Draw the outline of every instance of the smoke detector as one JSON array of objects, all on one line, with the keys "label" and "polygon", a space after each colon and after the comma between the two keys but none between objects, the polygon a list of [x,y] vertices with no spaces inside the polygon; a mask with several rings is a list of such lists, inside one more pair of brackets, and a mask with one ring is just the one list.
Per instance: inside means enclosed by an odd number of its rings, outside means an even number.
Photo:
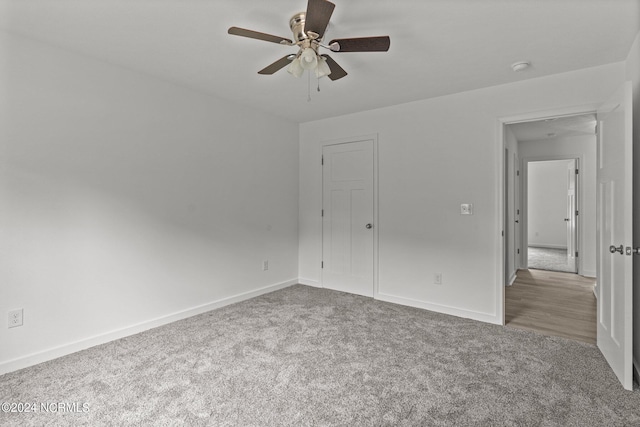
[{"label": "smoke detector", "polygon": [[530,67],[531,63],[527,61],[520,61],[511,65],[511,69],[512,68],[514,72],[519,72],[524,70]]}]

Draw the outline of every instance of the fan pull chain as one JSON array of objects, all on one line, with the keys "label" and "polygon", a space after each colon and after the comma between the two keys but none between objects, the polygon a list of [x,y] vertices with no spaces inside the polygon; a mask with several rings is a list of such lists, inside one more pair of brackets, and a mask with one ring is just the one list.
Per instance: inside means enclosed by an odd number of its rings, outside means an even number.
[{"label": "fan pull chain", "polygon": [[307,101],[310,102],[311,100],[311,94],[310,96],[311,91],[310,89],[311,85],[310,78],[311,73],[312,72],[308,71],[308,97]]},{"label": "fan pull chain", "polygon": [[318,81],[317,92],[320,92],[320,77],[318,77]]}]

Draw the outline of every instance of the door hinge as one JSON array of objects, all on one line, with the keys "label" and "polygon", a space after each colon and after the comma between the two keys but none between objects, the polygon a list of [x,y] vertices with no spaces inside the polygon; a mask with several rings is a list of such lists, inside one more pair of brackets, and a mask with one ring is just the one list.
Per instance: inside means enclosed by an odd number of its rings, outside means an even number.
[{"label": "door hinge", "polygon": [[321,268],[323,268],[323,261],[321,261]]},{"label": "door hinge", "polygon": [[579,255],[578,251],[575,252],[575,257],[577,258]]},{"label": "door hinge", "polygon": [[520,254],[520,250],[519,247],[517,250],[517,254]]},{"label": "door hinge", "polygon": [[321,217],[325,216],[324,215],[324,211],[322,208],[321,213]]},{"label": "door hinge", "polygon": [[325,157],[321,156],[321,165],[324,165],[324,158]]},{"label": "door hinge", "polygon": [[520,172],[519,169],[516,173],[517,176],[520,176]]},{"label": "door hinge", "polygon": [[577,209],[575,212],[576,217],[577,216],[579,215],[579,211]]},{"label": "door hinge", "polygon": [[575,169],[575,174],[578,175],[579,173],[579,169]]}]

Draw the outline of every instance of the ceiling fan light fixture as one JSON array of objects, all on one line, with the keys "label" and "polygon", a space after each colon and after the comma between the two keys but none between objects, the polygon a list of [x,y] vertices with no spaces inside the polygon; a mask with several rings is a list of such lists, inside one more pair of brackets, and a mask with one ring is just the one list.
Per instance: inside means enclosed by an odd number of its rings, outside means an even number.
[{"label": "ceiling fan light fixture", "polygon": [[302,67],[300,58],[298,57],[293,60],[287,69],[288,72],[294,76],[298,78],[301,77],[304,71],[304,68]]},{"label": "ceiling fan light fixture", "polygon": [[299,58],[302,67],[306,70],[311,70],[316,68],[318,63],[317,54],[314,49],[310,48],[305,48]]},{"label": "ceiling fan light fixture", "polygon": [[324,57],[319,57],[318,60],[318,64],[316,69],[315,72],[317,78],[323,77],[328,75],[331,74],[331,70]]}]

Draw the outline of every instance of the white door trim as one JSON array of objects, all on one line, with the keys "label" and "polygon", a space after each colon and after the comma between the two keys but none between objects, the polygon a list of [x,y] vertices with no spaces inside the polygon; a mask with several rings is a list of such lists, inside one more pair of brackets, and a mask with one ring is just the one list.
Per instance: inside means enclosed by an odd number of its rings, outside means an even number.
[{"label": "white door trim", "polygon": [[[373,146],[373,216],[374,220],[373,235],[373,290],[373,298],[378,299],[379,290],[378,277],[378,261],[379,231],[380,227],[378,209],[378,133],[372,134],[359,136],[345,137],[333,140],[323,141],[320,145],[320,155],[322,155],[325,146],[344,144],[365,141],[373,141]],[[324,191],[320,191],[320,206],[323,206],[323,199]],[[324,238],[321,238],[320,249],[320,254],[324,253],[323,249]],[[320,188],[323,189],[323,177],[320,173]],[[321,281],[321,286],[325,287],[322,281],[322,270],[320,275]],[[321,228],[321,236],[324,236],[323,230]]]}]

